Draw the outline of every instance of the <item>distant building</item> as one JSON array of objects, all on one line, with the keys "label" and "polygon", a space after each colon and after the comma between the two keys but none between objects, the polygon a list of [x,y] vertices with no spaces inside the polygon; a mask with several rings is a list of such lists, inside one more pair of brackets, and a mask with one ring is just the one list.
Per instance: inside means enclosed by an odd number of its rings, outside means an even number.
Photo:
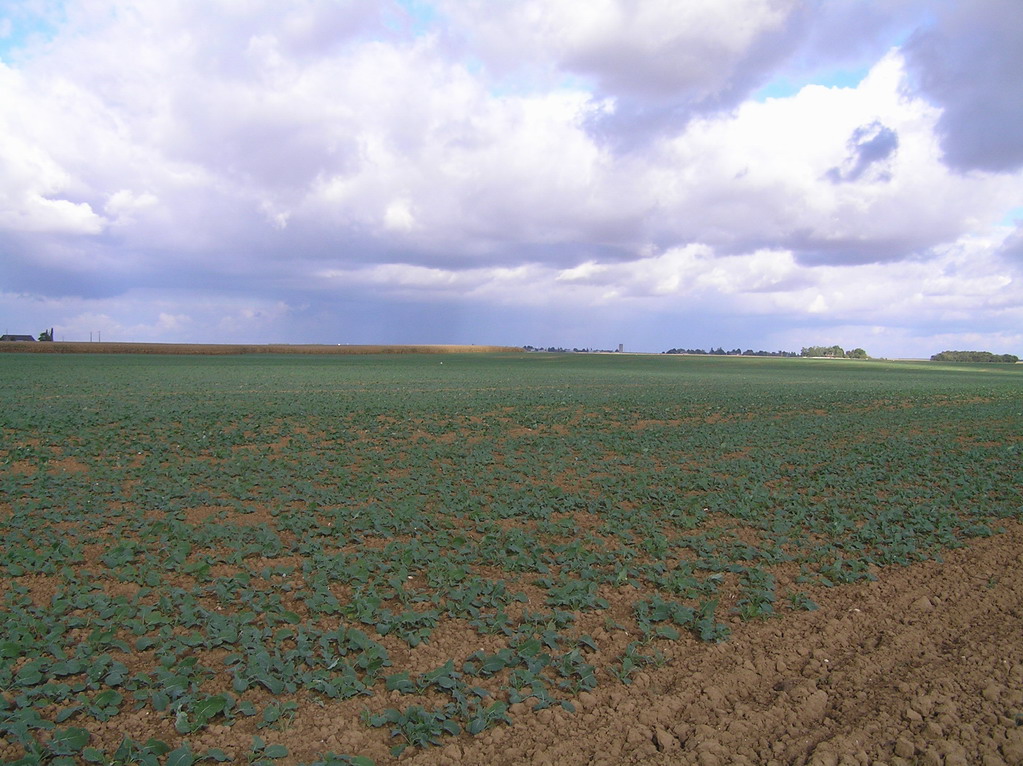
[{"label": "distant building", "polygon": [[36,340],[32,335],[26,335],[6,334],[1,336],[0,337],[0,342],[35,342]]},{"label": "distant building", "polygon": [[617,351],[621,354],[624,350],[624,344],[619,343]]}]

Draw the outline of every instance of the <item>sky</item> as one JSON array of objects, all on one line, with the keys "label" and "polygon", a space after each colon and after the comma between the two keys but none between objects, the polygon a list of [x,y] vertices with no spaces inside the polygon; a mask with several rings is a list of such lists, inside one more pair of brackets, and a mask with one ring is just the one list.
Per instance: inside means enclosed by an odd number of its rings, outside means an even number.
[{"label": "sky", "polygon": [[874,357],[926,357],[946,349],[1023,354],[1023,4],[1017,0],[291,0],[5,0],[0,5],[0,330],[33,335],[53,326],[56,340],[147,342],[524,344],[658,352],[677,347],[799,351],[809,345],[861,347]]}]

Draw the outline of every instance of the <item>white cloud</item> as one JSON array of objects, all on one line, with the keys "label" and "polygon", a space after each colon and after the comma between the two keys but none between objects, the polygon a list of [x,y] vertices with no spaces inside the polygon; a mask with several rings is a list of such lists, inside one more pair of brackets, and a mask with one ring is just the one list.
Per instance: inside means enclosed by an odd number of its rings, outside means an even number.
[{"label": "white cloud", "polygon": [[384,226],[388,229],[399,231],[409,231],[415,227],[415,218],[413,214],[410,202],[406,199],[397,199],[390,203],[387,207],[384,213]]},{"label": "white cloud", "polygon": [[[956,238],[976,218],[1006,207],[1020,188],[1019,179],[955,175],[943,165],[933,131],[939,112],[924,102],[906,96],[901,58],[893,52],[878,64],[856,89],[808,86],[791,98],[745,103],[735,114],[696,120],[686,131],[663,146],[661,169],[653,173],[665,213],[664,234],[697,239],[735,248],[758,244],[789,247],[814,262],[858,262],[899,259]],[[828,179],[829,171],[847,160],[850,137],[863,127],[878,124],[898,136],[898,148],[887,158],[883,175],[868,174],[837,184]]]},{"label": "white cloud", "polygon": [[160,331],[179,331],[188,327],[191,318],[183,314],[172,314],[165,312],[161,312],[158,316],[155,328]]},{"label": "white cloud", "polygon": [[633,3],[622,0],[528,0],[516,3],[453,2],[443,3],[446,11],[463,29],[473,52],[500,69],[524,67],[524,62],[545,62],[595,79],[599,91],[612,96],[646,95],[658,98],[682,95],[698,102],[730,88],[732,81],[761,41],[780,30],[797,4],[786,0],[696,0],[682,4],[668,0]]},{"label": "white cloud", "polygon": [[151,207],[157,204],[159,200],[155,195],[148,192],[137,194],[128,189],[122,189],[109,196],[104,208],[104,212],[116,220],[116,224],[123,225],[133,222],[135,213]]},{"label": "white cloud", "polygon": [[811,314],[825,314],[828,310],[828,305],[827,301],[822,294],[817,294],[813,300],[806,309],[807,312]]},{"label": "white cloud", "polygon": [[291,215],[291,211],[286,209],[278,209],[271,201],[265,200],[260,203],[260,209],[263,213],[267,221],[269,221],[273,227],[279,230],[284,230],[287,226]]},{"label": "white cloud", "polygon": [[67,195],[75,191],[73,178],[45,142],[39,142],[35,130],[37,126],[57,117],[49,104],[36,104],[30,85],[19,74],[0,63],[0,102],[5,105],[0,111],[0,165],[3,169],[0,179],[0,228],[20,232],[72,234],[96,234],[103,229],[105,222],[87,202],[68,199]]},{"label": "white cloud", "polygon": [[[806,5],[782,0],[630,4],[616,0],[437,3],[437,20],[424,29],[393,23],[402,12],[384,3],[319,1],[287,6],[265,0],[241,5],[145,0],[128,5],[98,0],[68,6],[68,20],[56,26],[52,44],[37,40],[19,53],[17,70],[0,63],[0,230],[9,290],[31,296],[68,295],[111,302],[89,310],[140,336],[295,332],[324,323],[340,300],[377,302],[378,311],[429,302],[432,321],[461,310],[572,308],[576,315],[643,325],[650,316],[697,310],[712,325],[748,317],[751,329],[802,322],[864,328],[860,315],[896,328],[974,322],[1002,328],[1019,310],[1019,242],[993,227],[1023,196],[1020,171],[958,173],[948,169],[949,112],[917,95],[918,68],[931,60],[915,51],[909,78],[902,50],[882,52],[866,32],[921,17],[917,1],[906,0],[851,29],[834,62],[869,50],[868,75],[855,87],[806,86],[790,97],[745,102],[742,96],[783,68],[808,72],[832,62],[826,49],[855,4]],[[159,288],[169,291],[152,309],[120,297]],[[197,284],[221,297],[186,297]]]},{"label": "white cloud", "polygon": [[0,212],[0,228],[19,232],[59,234],[96,234],[102,230],[105,222],[101,217],[97,216],[87,203],[75,203],[61,199],[50,199],[39,194],[30,192],[17,196],[11,195],[2,203],[10,207]]}]

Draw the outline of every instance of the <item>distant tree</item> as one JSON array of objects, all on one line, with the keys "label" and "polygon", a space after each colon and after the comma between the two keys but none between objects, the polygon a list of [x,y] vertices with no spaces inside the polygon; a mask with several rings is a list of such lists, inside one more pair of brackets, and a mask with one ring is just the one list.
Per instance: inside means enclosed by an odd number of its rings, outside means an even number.
[{"label": "distant tree", "polygon": [[1015,363],[1020,360],[1016,355],[1008,354],[998,355],[985,351],[944,351],[931,356],[931,361],[954,362],[988,362]]},{"label": "distant tree", "polygon": [[863,348],[857,348],[847,352],[846,357],[854,359],[868,359],[869,357],[867,353]]},{"label": "distant tree", "polygon": [[42,342],[49,342],[53,340],[53,332],[52,328],[49,330],[45,330],[40,333],[37,339]]},{"label": "distant tree", "polygon": [[715,348],[712,347],[710,351],[698,348],[672,348],[662,353],[669,354],[708,355],[717,355],[721,354],[755,356],[784,357],[796,357],[800,355],[796,352],[779,350],[768,352],[770,351],[748,349],[744,351],[738,348],[725,353],[721,347]]},{"label": "distant tree", "polygon": [[806,357],[818,357],[841,358],[846,358],[846,354],[841,346],[835,345],[830,347],[818,346],[804,347],[801,352],[801,356]]}]

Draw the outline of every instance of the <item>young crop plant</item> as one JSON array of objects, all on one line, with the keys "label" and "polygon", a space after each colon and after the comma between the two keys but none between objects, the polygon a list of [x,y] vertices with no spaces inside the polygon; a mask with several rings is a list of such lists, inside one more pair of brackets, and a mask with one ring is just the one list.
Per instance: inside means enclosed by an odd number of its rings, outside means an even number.
[{"label": "young crop plant", "polygon": [[753,619],[770,617],[776,614],[774,607],[776,599],[776,583],[774,575],[759,569],[751,569],[746,571],[741,580],[741,595],[736,605],[735,610],[741,617],[745,621]]},{"label": "young crop plant", "polygon": [[807,611],[816,611],[820,606],[814,602],[808,595],[800,591],[791,591],[785,596],[792,608]]},{"label": "young crop plant", "polygon": [[219,694],[200,698],[182,699],[175,703],[172,709],[175,715],[174,728],[181,734],[190,734],[203,728],[212,720],[218,716],[229,717],[234,703],[233,697],[225,694]]},{"label": "young crop plant", "polygon": [[826,586],[832,586],[857,582],[865,580],[872,581],[877,579],[870,569],[870,562],[862,558],[854,559],[847,559],[839,554],[833,559],[822,564],[818,568],[818,578],[820,583]]},{"label": "young crop plant", "polygon": [[339,755],[332,752],[328,752],[316,760],[308,764],[308,766],[376,766],[375,762],[370,758],[362,756]]},{"label": "young crop plant", "polygon": [[417,646],[424,641],[428,641],[442,614],[441,610],[435,609],[422,612],[411,610],[396,614],[387,609],[382,609],[379,614],[375,629],[381,636],[393,633],[411,647]]},{"label": "young crop plant", "polygon": [[274,702],[266,706],[259,721],[255,724],[257,728],[262,728],[269,727],[281,731],[286,729],[290,726],[294,719],[299,706],[298,702],[293,699],[278,703]]},{"label": "young crop plant", "polygon": [[534,583],[547,590],[546,604],[556,607],[564,607],[575,610],[599,610],[608,608],[609,602],[598,594],[598,583],[594,581],[580,580],[563,574],[555,578],[540,578]]},{"label": "young crop plant", "polygon": [[393,757],[398,757],[410,746],[423,748],[441,744],[443,735],[458,735],[462,730],[461,725],[455,720],[456,706],[450,703],[438,709],[429,710],[421,706],[413,705],[403,710],[388,708],[378,715],[372,715],[366,711],[363,715],[363,721],[373,727],[387,727],[392,738],[402,738],[404,741],[392,747],[390,752]]},{"label": "young crop plant", "polygon": [[261,736],[254,736],[249,750],[246,756],[246,761],[254,766],[267,766],[277,760],[287,757],[289,752],[287,746],[280,744],[268,744]]},{"label": "young crop plant", "polygon": [[663,600],[659,595],[654,595],[648,599],[636,602],[633,607],[637,624],[640,630],[647,639],[655,638],[678,639],[681,635],[679,628],[690,630],[696,627],[696,610],[676,602]]},{"label": "young crop plant", "polygon": [[721,642],[727,640],[730,634],[730,628],[726,625],[715,620],[715,615],[718,604],[717,598],[702,603],[697,612],[697,618],[695,624],[695,631],[700,640],[708,642]]},{"label": "young crop plant", "polygon": [[612,665],[609,669],[610,674],[624,684],[628,685],[632,683],[632,675],[645,666],[660,666],[664,664],[665,658],[663,654],[658,648],[649,653],[642,652],[643,642],[635,641],[629,643],[621,656],[617,665]]}]

